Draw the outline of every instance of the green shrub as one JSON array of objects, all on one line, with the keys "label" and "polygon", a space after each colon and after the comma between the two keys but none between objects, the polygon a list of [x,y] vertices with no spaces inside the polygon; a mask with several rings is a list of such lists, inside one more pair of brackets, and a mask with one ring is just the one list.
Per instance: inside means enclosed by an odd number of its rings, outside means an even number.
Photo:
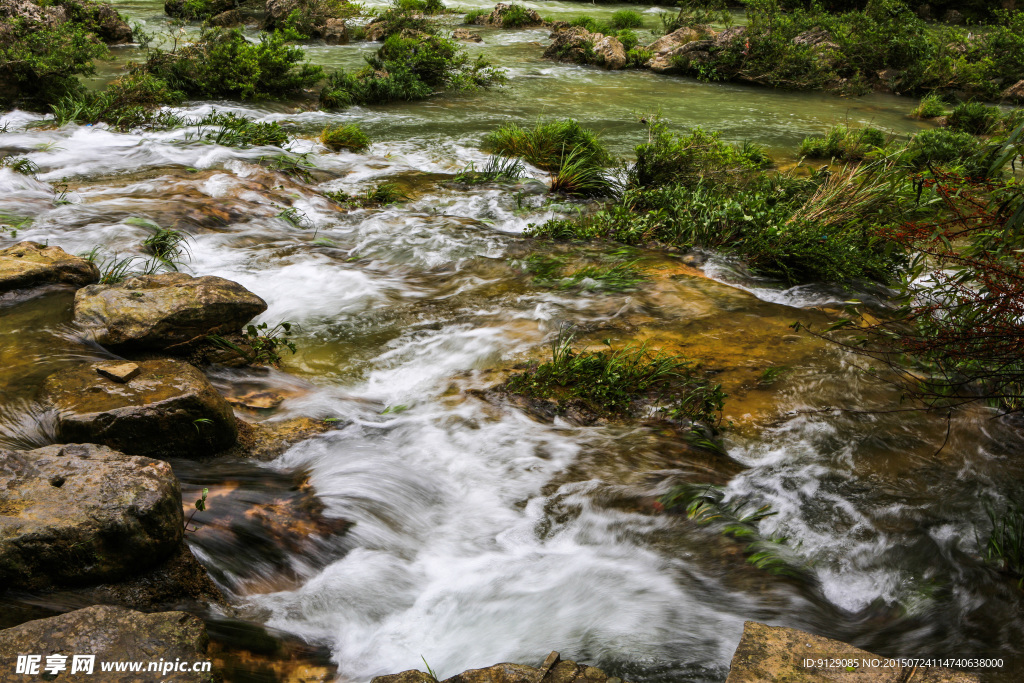
[{"label": "green shrub", "polygon": [[579,16],[569,21],[571,26],[576,26],[581,27],[592,33],[611,34],[615,32],[612,26],[604,22],[588,16]]},{"label": "green shrub", "polygon": [[336,151],[347,149],[358,152],[367,149],[370,144],[370,139],[356,123],[330,128],[324,128],[320,136],[320,141],[331,150]]},{"label": "green shrub", "polygon": [[929,164],[947,165],[951,164],[958,165],[977,156],[981,150],[981,144],[976,138],[968,133],[944,129],[925,130],[916,135],[910,143],[909,148],[913,162],[919,167],[923,167]]},{"label": "green shrub", "polygon": [[72,122],[82,124],[108,123],[119,129],[128,129],[140,126],[156,124],[167,118],[167,114],[159,114],[154,111],[160,106],[180,104],[184,99],[183,93],[172,90],[165,81],[147,73],[137,71],[117,78],[102,91],[83,91],[73,95],[66,95],[50,107],[58,126]]},{"label": "green shrub", "polygon": [[411,36],[391,35],[374,55],[367,57],[368,65],[356,73],[338,72],[330,76],[320,95],[321,106],[336,109],[359,104],[381,104],[396,101],[424,99],[438,89],[471,90],[502,82],[505,76],[480,55],[473,62],[461,47],[451,39],[430,35]]},{"label": "green shrub", "polygon": [[441,0],[391,0],[395,9],[404,12],[420,12],[424,14],[431,15],[441,14],[447,11]]},{"label": "green shrub", "polygon": [[83,88],[77,79],[77,75],[90,75],[95,72],[93,60],[107,55],[107,48],[94,33],[89,32],[85,26],[71,22],[50,26],[31,24],[21,17],[0,18],[0,107],[7,109],[16,105],[35,110],[43,110],[64,97],[81,95]]},{"label": "green shrub", "polygon": [[844,161],[855,161],[863,159],[871,152],[885,147],[887,143],[885,132],[872,127],[852,129],[842,125],[832,127],[825,136],[813,136],[805,138],[802,142],[800,148],[800,154],[810,158],[833,159]]},{"label": "green shrub", "polygon": [[490,13],[488,11],[481,9],[472,10],[465,15],[463,19],[463,23],[471,25],[476,23],[476,21],[479,17],[488,15]]},{"label": "green shrub", "polygon": [[390,36],[404,32],[434,34],[436,30],[433,24],[423,16],[410,11],[393,8],[384,12],[368,26],[379,38],[384,39]]},{"label": "green shrub", "polygon": [[622,29],[617,32],[616,37],[622,44],[627,53],[634,49],[639,43],[639,38],[635,32],[629,29]]},{"label": "green shrub", "polygon": [[722,182],[733,176],[746,174],[769,165],[770,161],[761,148],[748,144],[736,145],[721,141],[719,133],[705,131],[698,127],[685,136],[673,135],[663,121],[653,120],[648,123],[650,141],[635,147],[636,161],[628,172],[628,186],[632,188],[650,188],[672,184],[691,184],[713,179]]},{"label": "green shrub", "polygon": [[966,102],[956,106],[948,118],[948,126],[952,129],[978,135],[984,135],[994,131],[1000,119],[1000,111],[995,107],[987,106],[979,102]]},{"label": "green shrub", "polygon": [[586,158],[594,164],[602,166],[611,163],[611,157],[600,141],[596,133],[584,127],[576,119],[559,119],[539,122],[530,130],[513,123],[506,124],[484,137],[483,148],[501,155],[521,158],[540,169],[555,172],[561,168],[568,154],[575,153],[575,159]]},{"label": "green shrub", "polygon": [[911,112],[911,116],[923,119],[930,119],[940,117],[946,115],[946,108],[941,96],[935,93],[932,93],[922,98],[918,106]]},{"label": "green shrub", "polygon": [[164,81],[172,88],[194,98],[207,99],[225,98],[238,99],[282,99],[296,96],[323,78],[322,68],[303,61],[305,54],[301,48],[286,45],[281,34],[262,35],[258,44],[247,41],[240,30],[204,29],[197,41],[171,52],[158,51],[151,54],[145,64],[146,71]]},{"label": "green shrub", "polygon": [[639,28],[643,26],[643,17],[639,12],[632,10],[619,10],[613,14],[610,21],[610,25],[616,29],[628,29]]},{"label": "green shrub", "polygon": [[347,208],[363,208],[380,207],[403,201],[407,198],[396,183],[385,182],[368,189],[361,195],[351,195],[342,191],[329,191],[322,194],[336,203]]},{"label": "green shrub", "polygon": [[635,47],[627,51],[627,66],[633,68],[643,68],[649,60],[653,57],[653,52],[645,48],[639,47]]}]

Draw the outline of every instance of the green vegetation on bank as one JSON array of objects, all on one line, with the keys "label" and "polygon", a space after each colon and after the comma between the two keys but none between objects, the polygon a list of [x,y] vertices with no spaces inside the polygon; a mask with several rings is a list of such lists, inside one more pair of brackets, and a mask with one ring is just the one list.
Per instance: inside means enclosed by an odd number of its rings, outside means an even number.
[{"label": "green vegetation on bank", "polygon": [[670,419],[682,419],[700,422],[712,427],[718,423],[725,396],[718,385],[712,385],[700,376],[694,363],[679,356],[635,345],[599,351],[577,350],[573,348],[574,336],[571,330],[563,329],[552,342],[552,360],[509,378],[502,387],[510,393],[554,401],[557,411],[563,412],[574,406],[601,417],[642,417],[653,407]]},{"label": "green vegetation on bank", "polygon": [[1024,11],[998,11],[984,30],[928,24],[898,0],[869,0],[863,8],[835,14],[824,11],[818,6],[782,8],[777,0],[747,0],[747,26],[730,29],[713,37],[708,45],[676,55],[672,61],[678,70],[706,80],[735,80],[791,89],[824,89],[863,94],[879,86],[899,92],[955,92],[964,97],[997,100],[1004,89],[1024,79]]}]

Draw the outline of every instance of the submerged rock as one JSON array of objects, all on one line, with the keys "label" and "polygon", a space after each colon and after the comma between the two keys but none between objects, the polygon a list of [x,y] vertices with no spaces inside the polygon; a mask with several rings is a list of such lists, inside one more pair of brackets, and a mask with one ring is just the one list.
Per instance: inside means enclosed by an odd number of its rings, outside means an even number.
[{"label": "submerged rock", "polygon": [[[31,654],[44,655],[39,667],[40,674],[46,663],[45,655],[58,654],[66,656],[66,670],[52,676],[42,676],[48,680],[95,680],[101,683],[132,683],[143,680],[167,683],[205,683],[216,680],[213,671],[202,672],[134,673],[101,673],[100,662],[146,662],[186,662],[190,664],[205,661],[209,639],[203,621],[185,612],[168,612],[148,614],[117,607],[94,606],[53,617],[26,622],[18,626],[0,631],[0,668],[13,673],[18,655]],[[73,655],[94,655],[95,659],[91,675],[81,673],[70,675]],[[36,676],[19,676],[27,680],[41,680]]]},{"label": "submerged rock", "polygon": [[[568,660],[562,661],[558,652],[552,652],[539,668],[518,664],[504,663],[481,669],[470,670],[446,679],[441,683],[540,683],[623,683],[621,678],[607,676],[602,670]],[[375,677],[371,683],[437,683],[436,679],[428,674],[415,670],[410,670],[397,674]]]},{"label": "submerged rock", "polygon": [[44,381],[43,401],[56,410],[59,438],[65,442],[83,442],[103,444],[129,454],[159,457],[200,457],[213,454],[234,445],[237,435],[237,427],[232,408],[197,368],[183,362],[168,359],[138,362],[139,374],[123,384],[100,376],[96,370],[107,363],[90,363],[52,375]]},{"label": "submerged rock", "polygon": [[168,463],[125,455],[102,446],[87,444],[49,446],[31,451],[0,451],[0,585],[33,588],[115,581],[168,558],[182,542],[183,526],[180,489]]},{"label": "submerged rock", "polygon": [[265,301],[237,283],[215,276],[194,277],[180,272],[132,277],[117,285],[91,285],[76,293],[74,321],[92,335],[99,344],[117,350],[156,350],[183,349],[204,342],[209,334],[223,335],[238,332],[247,322],[267,309]]},{"label": "submerged rock", "polygon": [[79,287],[99,282],[100,274],[96,265],[82,258],[68,254],[57,246],[47,246],[34,242],[23,242],[0,251],[0,294],[10,291],[48,284],[63,284]]},{"label": "submerged rock", "polygon": [[482,37],[478,34],[472,32],[466,29],[457,28],[453,31],[452,35],[454,39],[469,42],[482,42]]},{"label": "submerged rock", "polygon": [[847,660],[884,659],[846,643],[810,634],[795,629],[768,626],[757,622],[747,621],[739,644],[734,654],[726,683],[766,683],[770,681],[817,682],[822,683],[852,681],[867,683],[892,683],[909,680],[911,674],[915,683],[977,683],[979,679],[973,674],[931,667],[877,668],[858,667],[857,671],[849,672],[844,668],[807,667],[802,664],[806,658]]}]

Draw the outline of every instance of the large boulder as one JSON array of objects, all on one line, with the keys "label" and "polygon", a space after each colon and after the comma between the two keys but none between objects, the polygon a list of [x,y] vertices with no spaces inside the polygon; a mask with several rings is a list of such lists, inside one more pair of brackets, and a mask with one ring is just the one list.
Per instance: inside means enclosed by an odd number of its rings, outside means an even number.
[{"label": "large boulder", "polygon": [[897,683],[913,679],[914,683],[978,683],[978,677],[972,674],[931,667],[858,667],[855,672],[848,672],[845,667],[805,666],[805,660],[886,660],[884,658],[854,647],[846,643],[810,634],[795,629],[768,626],[757,622],[747,621],[739,644],[734,654],[726,683],[768,683],[774,681],[791,681],[795,683],[842,683],[855,681],[859,683]]},{"label": "large boulder", "polygon": [[23,242],[0,251],[0,294],[13,290],[48,284],[64,284],[79,287],[98,282],[100,275],[97,266],[85,259],[68,254],[58,247],[45,245],[33,242]]},{"label": "large boulder", "polygon": [[180,488],[169,465],[161,461],[128,456],[105,447],[91,444],[52,445],[31,451],[0,451],[0,585],[40,589],[55,585],[78,585],[118,580],[165,560],[180,547],[184,530]]},{"label": "large boulder", "polygon": [[99,370],[110,364],[101,362],[88,363],[50,376],[43,382],[42,399],[56,411],[59,438],[66,443],[89,442],[103,444],[129,454],[157,457],[200,457],[214,454],[233,445],[237,436],[237,427],[232,408],[198,369],[184,362],[165,359],[137,362],[139,373],[124,383],[101,375]]},{"label": "large boulder", "polygon": [[617,38],[599,33],[592,33],[582,27],[571,26],[551,33],[552,43],[543,54],[544,58],[581,64],[596,65],[611,69],[622,69],[626,63],[626,56],[624,46]]},{"label": "large boulder", "polygon": [[[184,612],[168,612],[148,614],[117,607],[94,606],[53,617],[31,621],[0,631],[0,670],[12,676],[20,655],[41,656],[29,665],[39,664],[29,675],[14,676],[13,680],[95,681],[99,683],[136,683],[140,681],[160,681],[164,683],[208,683],[217,679],[212,671],[191,671],[195,663],[209,662],[206,655],[209,639],[205,626],[199,618]],[[150,662],[168,664],[167,671],[131,672],[102,672],[101,662],[142,662],[146,668]],[[62,655],[67,658],[61,661],[65,668],[53,675],[44,672],[48,655]],[[94,657],[92,668],[86,674],[82,669],[72,676],[76,656]],[[175,667],[178,662],[187,663],[188,667]],[[171,667],[189,669],[185,671],[172,671]]]},{"label": "large boulder", "polygon": [[74,321],[84,330],[92,335],[99,344],[115,350],[166,350],[173,347],[182,350],[205,341],[209,334],[225,335],[239,331],[250,319],[266,310],[267,306],[263,300],[238,283],[214,276],[195,277],[182,273],[162,273],[128,278],[120,284],[87,286],[76,293]]}]

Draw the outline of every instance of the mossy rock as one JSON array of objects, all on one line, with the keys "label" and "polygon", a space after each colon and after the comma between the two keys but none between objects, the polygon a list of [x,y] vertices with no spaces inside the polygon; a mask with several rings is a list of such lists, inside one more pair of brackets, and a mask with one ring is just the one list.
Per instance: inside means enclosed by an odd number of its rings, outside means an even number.
[{"label": "mossy rock", "polygon": [[183,534],[181,495],[177,480],[167,463],[146,458],[128,456],[105,447],[89,444],[52,445],[31,451],[0,451],[0,585],[35,589],[61,585],[74,586],[122,579],[166,559],[181,546]]},{"label": "mossy rock", "polygon": [[175,349],[184,352],[190,347],[205,342],[209,335],[226,335],[238,332],[252,318],[266,310],[266,302],[238,283],[215,276],[194,277],[181,273],[162,274],[132,277],[119,284],[87,286],[76,294],[74,321],[99,344],[118,351]]},{"label": "mossy rock", "polygon": [[48,246],[34,242],[22,242],[0,251],[0,294],[15,290],[51,284],[69,285],[79,287],[98,282],[100,275],[97,267],[87,260],[67,253],[57,246]]},{"label": "mossy rock", "polygon": [[100,443],[129,454],[163,458],[170,457],[196,458],[214,454],[232,446],[237,438],[237,427],[232,408],[198,369],[184,362],[166,359],[138,362],[139,374],[124,384],[101,376],[96,370],[106,363],[89,363],[50,376],[43,382],[42,399],[57,412],[58,434],[61,441],[69,443]]}]

